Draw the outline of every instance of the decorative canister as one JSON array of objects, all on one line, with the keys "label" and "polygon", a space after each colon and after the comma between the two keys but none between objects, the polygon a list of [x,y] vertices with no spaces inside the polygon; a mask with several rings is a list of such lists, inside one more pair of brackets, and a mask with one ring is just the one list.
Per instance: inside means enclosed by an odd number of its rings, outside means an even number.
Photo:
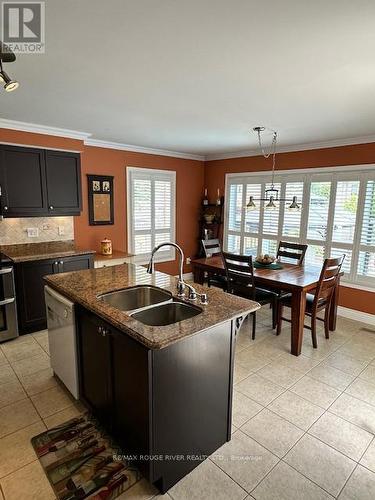
[{"label": "decorative canister", "polygon": [[110,239],[106,238],[101,241],[101,251],[102,255],[112,255],[112,242]]}]

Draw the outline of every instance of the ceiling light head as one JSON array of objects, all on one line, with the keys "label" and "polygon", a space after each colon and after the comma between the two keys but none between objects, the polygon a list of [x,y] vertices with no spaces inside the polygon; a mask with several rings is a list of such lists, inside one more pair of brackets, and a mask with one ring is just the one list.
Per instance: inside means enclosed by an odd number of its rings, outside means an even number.
[{"label": "ceiling light head", "polygon": [[292,212],[296,212],[300,211],[300,206],[297,202],[297,196],[293,196],[292,201],[292,202],[287,209],[288,211]]},{"label": "ceiling light head", "polygon": [[257,209],[256,205],[254,201],[254,197],[252,196],[249,197],[249,201],[246,206],[246,207],[248,211],[252,211],[257,210]]},{"label": "ceiling light head", "polygon": [[4,88],[7,92],[11,92],[15,90],[19,87],[19,82],[10,78],[3,68],[2,63],[3,61],[12,62],[16,59],[13,53],[14,59],[5,57],[5,55],[6,54],[2,53],[3,46],[0,41],[0,83],[4,83]]},{"label": "ceiling light head", "polygon": [[14,90],[18,89],[19,85],[19,82],[15,80],[9,80],[9,81],[5,83],[4,87],[5,91],[10,92],[14,91]]},{"label": "ceiling light head", "polygon": [[265,206],[265,210],[270,211],[278,210],[277,209],[277,207],[275,203],[275,199],[274,196],[271,196],[268,203]]}]

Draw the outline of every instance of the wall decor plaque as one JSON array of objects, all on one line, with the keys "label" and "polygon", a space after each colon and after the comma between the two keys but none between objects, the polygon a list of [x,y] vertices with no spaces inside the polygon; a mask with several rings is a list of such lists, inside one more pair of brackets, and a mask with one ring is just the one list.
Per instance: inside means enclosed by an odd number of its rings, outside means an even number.
[{"label": "wall decor plaque", "polygon": [[88,180],[89,212],[89,225],[114,225],[114,207],[113,176],[96,175],[88,174],[87,176]]}]

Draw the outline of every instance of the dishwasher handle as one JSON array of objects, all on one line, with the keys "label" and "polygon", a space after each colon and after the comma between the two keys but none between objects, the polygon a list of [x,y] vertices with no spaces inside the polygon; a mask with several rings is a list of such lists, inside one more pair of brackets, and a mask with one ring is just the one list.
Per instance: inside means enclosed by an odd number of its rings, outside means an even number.
[{"label": "dishwasher handle", "polygon": [[14,297],[12,298],[7,298],[3,300],[0,301],[0,306],[2,306],[11,304],[15,302],[15,298]]}]

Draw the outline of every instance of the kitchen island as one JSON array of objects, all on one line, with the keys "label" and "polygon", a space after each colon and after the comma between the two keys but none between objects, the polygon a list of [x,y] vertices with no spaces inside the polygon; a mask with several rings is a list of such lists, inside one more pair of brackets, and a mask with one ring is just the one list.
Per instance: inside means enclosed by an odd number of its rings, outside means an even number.
[{"label": "kitchen island", "polygon": [[[261,307],[257,303],[228,294],[218,289],[196,286],[197,292],[207,294],[208,304],[192,304],[176,296],[177,278],[161,273],[147,274],[145,268],[129,264],[119,266],[46,276],[46,284],[76,304],[76,316],[80,398],[98,418],[120,444],[125,454],[137,463],[146,477],[162,491],[166,491],[208,456],[231,438],[231,417],[232,385],[235,341],[240,319]],[[127,310],[118,301],[123,295],[110,292],[132,289],[144,297],[158,297],[158,303]],[[172,309],[175,314],[164,314]]]}]

